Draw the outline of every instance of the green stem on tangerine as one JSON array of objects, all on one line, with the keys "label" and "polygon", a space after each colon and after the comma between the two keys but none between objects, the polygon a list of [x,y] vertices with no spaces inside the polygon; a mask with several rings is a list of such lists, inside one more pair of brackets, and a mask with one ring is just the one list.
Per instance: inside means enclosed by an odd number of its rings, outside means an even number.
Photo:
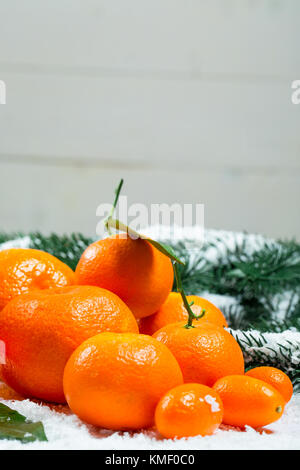
[{"label": "green stem on tangerine", "polygon": [[175,260],[175,262],[173,262],[174,273],[177,286],[177,291],[180,293],[183,300],[184,306],[187,311],[188,315],[188,321],[186,325],[183,326],[188,329],[190,328],[194,328],[193,323],[194,319],[198,320],[203,317],[205,313],[205,309],[202,309],[202,311],[200,315],[195,315],[192,310],[191,307],[194,303],[194,302],[189,303],[185,294],[182,284],[180,273],[178,268],[178,264]]},{"label": "green stem on tangerine", "polygon": [[109,221],[112,217],[116,208],[120,194],[124,182],[123,177],[120,181],[118,186],[115,191],[115,197],[114,202],[112,206],[111,210],[105,222],[105,227],[109,234],[110,236],[112,233],[110,227],[108,223]]}]

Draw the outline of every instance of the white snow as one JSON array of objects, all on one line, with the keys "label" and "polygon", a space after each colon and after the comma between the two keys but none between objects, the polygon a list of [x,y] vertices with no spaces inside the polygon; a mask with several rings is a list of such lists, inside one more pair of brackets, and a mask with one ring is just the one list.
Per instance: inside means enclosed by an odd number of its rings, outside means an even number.
[{"label": "white snow", "polygon": [[39,405],[28,400],[20,401],[3,401],[7,405],[25,415],[32,420],[38,420],[43,421],[48,442],[36,442],[23,444],[18,441],[0,440],[0,450],[36,449],[34,450],[82,449],[128,450],[143,449],[166,449],[174,450],[178,449],[187,450],[206,449],[210,450],[217,449],[276,449],[285,450],[289,449],[300,450],[300,395],[296,394],[286,408],[284,414],[278,421],[264,428],[264,432],[260,433],[249,427],[244,433],[236,430],[217,430],[215,434],[211,436],[174,440],[166,440],[158,439],[154,431],[134,433],[120,433],[97,429],[83,423],[73,414],[64,414],[69,411],[64,406],[55,406],[56,410],[51,410],[47,405]]},{"label": "white snow", "polygon": [[210,395],[206,395],[204,399],[205,400],[207,404],[209,404],[213,413],[216,412],[220,410],[220,406],[218,402],[217,402],[215,397],[213,397]]},{"label": "white snow", "polygon": [[30,245],[30,241],[31,241],[29,236],[24,236],[26,237],[15,238],[17,239],[10,240],[1,244],[0,245],[0,250],[4,250],[14,248],[28,248]]},{"label": "white snow", "polygon": [[[248,346],[244,352],[245,362],[253,356],[254,357],[257,352],[263,353],[271,358],[283,356],[287,347],[291,352],[291,363],[295,366],[300,366],[300,332],[290,330],[286,330],[280,333],[262,333],[256,330],[248,330],[246,334],[251,333],[252,339],[256,339],[258,341],[264,338],[265,342],[263,345],[252,346]],[[233,330],[230,328],[226,328],[233,336],[246,344],[244,333],[242,330]]]}]

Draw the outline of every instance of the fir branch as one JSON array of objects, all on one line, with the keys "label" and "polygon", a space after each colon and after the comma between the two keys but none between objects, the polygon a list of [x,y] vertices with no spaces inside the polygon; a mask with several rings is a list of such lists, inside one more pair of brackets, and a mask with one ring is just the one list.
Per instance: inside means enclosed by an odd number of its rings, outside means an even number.
[{"label": "fir branch", "polygon": [[69,236],[65,235],[59,236],[54,234],[44,237],[40,232],[35,232],[30,235],[31,239],[31,248],[39,249],[47,252],[55,256],[74,270],[75,269],[82,254],[86,247],[95,240],[77,233],[74,233]]},{"label": "fir branch", "polygon": [[[259,249],[253,252],[247,252],[245,244],[237,244],[232,248],[223,246],[221,251],[218,246],[220,242],[207,244],[200,250],[198,256],[188,270],[181,273],[182,277],[186,282],[185,289],[194,291],[205,290],[209,284],[210,290],[217,293],[243,297],[251,299],[259,296],[274,295],[285,290],[298,288],[300,281],[300,245],[293,242],[267,242]],[[211,261],[205,258],[205,254],[212,246],[216,249],[217,255],[215,260]],[[183,257],[184,246],[180,243],[173,247],[179,256]]]},{"label": "fir branch", "polygon": [[21,232],[12,232],[8,233],[0,232],[0,244],[4,243],[11,240],[25,236],[25,234]]},{"label": "fir branch", "polygon": [[243,352],[245,362],[246,370],[263,365],[266,366],[272,366],[284,371],[291,379],[296,390],[300,390],[300,342],[297,341],[293,343],[286,339],[284,335],[280,335],[276,343],[273,339],[272,347],[265,335],[255,330],[246,331],[234,330],[230,329],[230,332],[235,338],[239,344]]},{"label": "fir branch", "polygon": [[[197,253],[192,256],[187,266],[180,267],[185,291],[189,294],[200,294],[204,291],[218,294],[233,296],[236,300],[236,305],[224,308],[223,311],[232,327],[239,328],[251,327],[265,331],[282,331],[287,328],[300,328],[300,305],[293,307],[293,298],[300,298],[300,245],[293,241],[289,242],[265,242],[254,250],[249,249],[245,240],[240,243],[236,242],[230,247],[218,239],[213,243],[208,243]],[[280,308],[282,297],[289,291],[290,300],[286,307],[286,311],[282,313],[283,320],[273,320]],[[179,243],[173,248],[181,258],[188,257],[183,244]],[[212,247],[215,251],[216,257],[212,259],[206,255]]]},{"label": "fir branch", "polygon": [[27,236],[30,236],[30,248],[42,250],[47,252],[55,256],[73,269],[75,269],[82,254],[86,247],[94,241],[92,238],[83,236],[82,234],[76,233],[69,235],[58,235],[53,233],[48,236],[44,236],[39,232],[32,232],[28,235],[20,232],[14,232],[12,233],[0,233],[0,244]]}]

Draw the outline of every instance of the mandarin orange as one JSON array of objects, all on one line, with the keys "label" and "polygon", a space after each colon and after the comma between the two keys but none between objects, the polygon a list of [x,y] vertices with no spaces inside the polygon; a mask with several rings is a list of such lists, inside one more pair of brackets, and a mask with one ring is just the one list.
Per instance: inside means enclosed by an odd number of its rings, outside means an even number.
[{"label": "mandarin orange", "polygon": [[212,386],[217,380],[225,375],[234,374],[244,374],[244,362],[242,352],[237,342],[232,335],[221,327],[207,322],[200,322],[194,321],[194,327],[190,328],[185,328],[185,322],[174,323],[165,326],[156,332],[153,337],[167,346],[176,358],[181,368],[185,382],[194,382],[210,386]]},{"label": "mandarin orange", "polygon": [[155,414],[155,420],[156,426],[161,435],[167,438],[176,438],[189,437],[199,435],[203,436],[212,434],[222,422],[223,414],[223,404],[217,392],[211,388],[204,385],[192,383],[187,383],[176,387],[168,391],[161,399],[157,406]]},{"label": "mandarin orange", "polygon": [[0,312],[0,340],[4,341],[6,348],[6,363],[2,365],[2,376],[4,381],[17,392],[26,397],[33,397],[55,402],[65,402],[63,390],[63,370],[70,355],[82,342],[88,338],[104,331],[127,332],[138,332],[137,322],[129,309],[123,301],[113,293],[101,288],[86,286],[70,286],[56,289],[51,289],[24,294],[16,297]]},{"label": "mandarin orange", "polygon": [[0,251],[0,310],[15,296],[32,291],[47,289],[55,287],[61,287],[74,284],[74,272],[65,264],[50,254],[36,249],[29,249],[14,248]]},{"label": "mandarin orange", "polygon": [[87,340],[76,349],[69,359],[64,372],[64,389],[66,398],[71,410],[83,420],[94,425],[116,430],[125,430],[145,428],[153,425],[155,409],[160,398],[170,389],[182,383],[182,373],[176,360],[168,348],[150,336],[135,334],[102,333]]},{"label": "mandarin orange", "polygon": [[166,299],[171,290],[173,282],[173,270],[171,260],[146,241],[141,239],[133,240],[125,234],[120,234],[93,243],[85,250],[80,259],[75,271],[78,284],[94,285],[108,289],[118,295],[130,308],[136,318],[145,317],[154,313]]}]

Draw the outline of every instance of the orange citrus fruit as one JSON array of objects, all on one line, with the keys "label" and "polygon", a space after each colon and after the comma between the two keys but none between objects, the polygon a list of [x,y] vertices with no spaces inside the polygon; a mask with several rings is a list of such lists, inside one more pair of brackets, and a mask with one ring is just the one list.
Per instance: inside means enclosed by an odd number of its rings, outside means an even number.
[{"label": "orange citrus fruit", "polygon": [[35,290],[49,289],[55,287],[61,287],[74,284],[74,272],[65,264],[50,254],[40,250],[30,249],[15,248],[0,251],[0,310],[15,296]]},{"label": "orange citrus fruit", "polygon": [[281,394],[272,386],[258,379],[244,375],[231,375],[220,379],[214,384],[213,389],[219,393],[224,407],[224,412],[223,423],[230,425],[242,427],[248,425],[255,428],[269,424],[279,419],[284,411],[285,402]]},{"label": "orange citrus fruit", "polygon": [[244,374],[244,362],[242,352],[238,344],[231,334],[221,327],[212,324],[208,322],[198,322],[194,321],[194,328],[185,328],[185,322],[175,323],[167,325],[156,332],[153,337],[167,346],[171,351],[177,360],[181,368],[185,382],[194,382],[210,386],[212,386],[217,380],[225,375],[234,374]]},{"label": "orange citrus fruit", "polygon": [[154,425],[154,415],[156,406],[162,395],[175,386],[182,383],[182,373],[176,360],[167,347],[149,336],[137,334],[130,334],[102,333],[87,340],[77,348],[70,358],[66,366],[64,374],[64,389],[66,398],[71,410],[83,420],[89,423],[109,429],[121,430],[145,428]]},{"label": "orange citrus fruit", "polygon": [[192,383],[188,383],[176,387],[167,392],[161,399],[157,406],[155,414],[155,424],[160,434],[166,438],[176,438],[189,437],[199,435],[211,435],[218,427],[221,424],[223,416],[223,404],[217,392],[211,388],[204,385]]},{"label": "orange citrus fruit", "polygon": [[166,299],[171,290],[173,282],[173,269],[171,260],[146,241],[141,239],[134,240],[121,234],[98,241],[90,245],[83,253],[76,268],[76,276],[78,284],[94,285],[108,289],[115,293],[129,306],[136,318],[144,317],[154,313]]},{"label": "orange citrus fruit", "polygon": [[4,341],[6,348],[6,362],[2,367],[2,377],[7,384],[23,396],[40,398],[48,401],[59,402],[65,402],[63,390],[63,370],[70,355],[82,342],[88,338],[104,331],[129,332],[138,332],[138,328],[135,318],[124,302],[114,294],[104,289],[87,286],[70,286],[66,287],[33,292],[15,297],[0,313],[0,340]]},{"label": "orange citrus fruit", "polygon": [[[188,319],[188,314],[184,306],[180,293],[175,292],[171,292],[164,303],[161,306],[156,313],[148,317],[141,319],[139,323],[140,333],[152,335],[158,330],[167,324],[184,321]],[[189,303],[193,302],[191,308],[193,312],[197,316],[201,314],[203,309],[205,309],[205,315],[197,321],[208,321],[217,325],[226,327],[228,326],[225,318],[222,312],[217,307],[207,300],[195,295],[188,295],[187,299]]]},{"label": "orange citrus fruit", "polygon": [[245,373],[246,376],[253,377],[261,380],[273,386],[284,398],[286,403],[291,399],[293,392],[293,386],[291,381],[287,375],[282,371],[276,368],[267,366],[263,366],[261,367],[257,367],[250,370]]}]

